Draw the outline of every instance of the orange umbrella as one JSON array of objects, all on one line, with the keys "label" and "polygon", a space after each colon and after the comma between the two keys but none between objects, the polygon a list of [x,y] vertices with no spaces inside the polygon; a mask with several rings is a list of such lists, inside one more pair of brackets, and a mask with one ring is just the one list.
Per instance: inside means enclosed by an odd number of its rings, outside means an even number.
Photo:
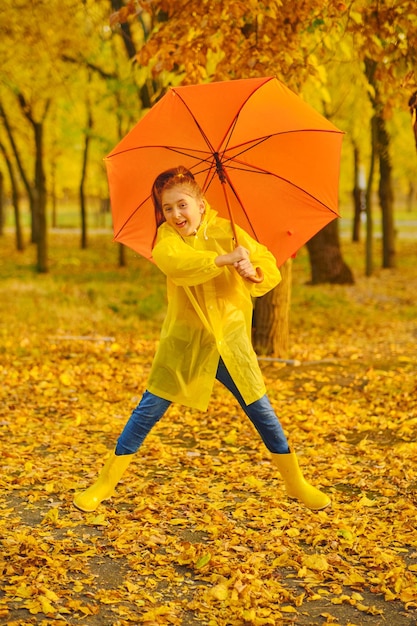
[{"label": "orange umbrella", "polygon": [[343,133],[275,78],[263,77],[171,88],[119,143],[105,159],[108,177],[113,218],[114,238],[147,258],[152,259],[152,245],[157,228],[150,193],[152,184],[158,173],[181,164],[191,170],[202,188],[209,203],[220,215],[231,220],[233,231],[235,222],[257,240],[267,246],[274,255],[279,266],[328,223],[337,217],[340,156]]}]

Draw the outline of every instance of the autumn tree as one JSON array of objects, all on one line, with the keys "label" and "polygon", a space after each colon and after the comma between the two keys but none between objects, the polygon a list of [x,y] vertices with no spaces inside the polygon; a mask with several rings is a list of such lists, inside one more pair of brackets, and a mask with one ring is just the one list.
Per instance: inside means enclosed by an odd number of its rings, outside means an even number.
[{"label": "autumn tree", "polygon": [[14,12],[11,5],[1,13],[3,37],[0,46],[4,54],[0,74],[3,89],[0,110],[3,126],[20,178],[24,185],[29,201],[32,224],[32,241],[37,245],[37,267],[40,272],[48,271],[47,245],[46,202],[47,198],[44,154],[45,126],[57,89],[50,67],[56,56],[56,46],[57,40],[52,31],[48,40],[39,25],[48,22],[50,15],[50,6],[45,3],[39,2],[28,6],[22,14]]},{"label": "autumn tree", "polygon": [[23,13],[13,11],[12,3],[0,14],[2,33],[2,40],[0,46],[3,54],[0,76],[2,91],[0,111],[1,118],[11,151],[29,200],[32,223],[32,241],[37,245],[37,268],[40,273],[48,271],[46,209],[47,195],[45,166],[45,125],[58,89],[62,88],[61,74],[57,82],[55,73],[50,67],[56,68],[59,47],[66,44],[58,33],[68,25],[68,16],[65,11],[56,11],[57,22],[47,35],[40,25],[49,23],[51,14],[51,4],[44,2],[37,2],[26,7]]},{"label": "autumn tree", "polygon": [[[86,193],[93,177],[88,175],[88,162],[101,163],[103,155],[116,141],[117,135],[111,133],[112,127],[105,115],[114,119],[114,100],[110,106],[110,92],[118,73],[105,73],[105,68],[109,66],[113,69],[121,63],[108,36],[111,32],[108,23],[110,8],[107,0],[79,2],[75,0],[47,2],[42,0],[28,5],[23,11],[16,12],[12,2],[0,13],[2,64],[0,68],[0,122],[2,126],[5,146],[13,173],[10,177],[9,186],[12,191],[15,184],[22,184],[29,202],[31,221],[31,239],[36,244],[38,272],[48,272],[47,219],[47,198],[51,189],[50,172],[53,171],[55,187],[57,178],[62,189],[73,185],[71,178],[79,177],[79,195],[81,207],[82,241],[86,241]],[[89,72],[97,58],[102,66],[102,74]],[[95,179],[105,179],[104,169],[94,165]],[[101,130],[94,135],[93,117],[97,119]],[[65,166],[53,159],[52,155],[60,155]],[[81,157],[76,164],[80,145],[83,146]],[[119,87],[118,92],[126,94],[127,90]],[[128,128],[134,113],[129,113]],[[57,147],[59,143],[64,147],[60,151]]]},{"label": "autumn tree", "polygon": [[[86,227],[87,229],[86,189],[88,180],[87,171],[90,165],[93,143],[101,145],[102,153],[96,159],[102,161],[103,156],[127,133],[140,116],[143,110],[149,108],[153,102],[157,84],[133,61],[139,48],[147,38],[151,23],[150,17],[140,16],[140,26],[132,30],[128,22],[114,24],[110,30],[111,14],[118,11],[123,13],[123,3],[119,0],[103,0],[93,5],[94,11],[89,13],[90,29],[101,35],[93,39],[92,45],[69,48],[61,58],[75,69],[85,87],[83,114],[86,120],[83,131],[83,149],[79,196],[82,229],[81,246],[86,248],[87,242]],[[126,265],[125,248],[121,243],[118,248],[119,252],[119,266]],[[95,119],[103,110],[103,101],[107,110],[108,118],[104,124],[100,124],[100,119]]]},{"label": "autumn tree", "polygon": [[414,2],[410,0],[399,3],[356,0],[351,3],[347,25],[348,32],[352,35],[353,49],[362,65],[368,84],[367,91],[373,111],[370,129],[371,147],[367,199],[367,274],[372,273],[372,254],[370,249],[372,242],[372,213],[371,209],[373,176],[376,165],[378,165],[379,182],[378,193],[382,217],[383,247],[382,268],[395,267],[396,261],[394,216],[394,194],[392,176],[392,161],[388,123],[396,107],[404,108],[403,88],[416,83],[415,73],[417,34],[417,19]]}]

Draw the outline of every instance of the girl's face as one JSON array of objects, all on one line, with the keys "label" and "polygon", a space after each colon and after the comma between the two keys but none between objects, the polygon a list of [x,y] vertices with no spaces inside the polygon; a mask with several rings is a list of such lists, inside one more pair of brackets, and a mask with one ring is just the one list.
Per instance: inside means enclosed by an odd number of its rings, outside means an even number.
[{"label": "girl's face", "polygon": [[162,209],[166,222],[184,237],[195,234],[201,222],[205,207],[203,199],[191,194],[192,192],[187,185],[177,185],[162,192],[161,201],[162,199]]}]

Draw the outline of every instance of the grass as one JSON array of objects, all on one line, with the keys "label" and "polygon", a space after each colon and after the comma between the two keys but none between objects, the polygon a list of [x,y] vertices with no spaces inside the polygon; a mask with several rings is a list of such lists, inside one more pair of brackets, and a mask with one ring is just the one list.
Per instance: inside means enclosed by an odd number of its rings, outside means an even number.
[{"label": "grass", "polygon": [[[75,233],[52,233],[49,244],[50,268],[49,274],[36,274],[33,261],[35,253],[33,247],[29,247],[22,253],[14,252],[12,239],[8,236],[3,238],[0,280],[7,297],[3,301],[3,320],[9,314],[9,323],[22,323],[34,326],[38,323],[51,325],[51,332],[60,333],[93,334],[110,335],[115,327],[125,332],[137,332],[138,324],[145,334],[153,333],[160,324],[165,308],[165,282],[159,271],[153,265],[129,252],[127,268],[119,268],[117,246],[112,243],[109,235],[99,234],[92,236],[90,248],[80,251],[78,237]],[[13,301],[19,298],[20,306],[16,308]]]},{"label": "grass", "polygon": [[[101,338],[128,345],[140,340],[157,341],[166,309],[165,278],[152,263],[127,250],[127,267],[118,268],[118,245],[113,243],[110,231],[89,234],[89,249],[79,249],[79,235],[72,231],[50,233],[49,244],[50,268],[49,274],[37,274],[34,267],[35,249],[29,245],[23,253],[15,252],[13,236],[9,233],[3,237],[0,252],[1,334],[6,335],[13,331],[23,344],[28,340],[40,344],[48,338],[72,336]],[[310,266],[306,247],[300,251],[293,263],[293,280],[290,319],[290,349],[288,357],[302,362],[345,356],[351,357],[349,345],[361,340],[362,357],[381,343],[389,350],[392,343],[380,340],[393,325],[414,321],[417,317],[415,262],[415,239],[398,237],[397,269],[383,270],[377,267],[381,257],[381,240],[376,238],[374,254],[376,269],[372,277],[364,277],[364,243],[352,243],[342,235],[342,252],[355,277],[355,285],[306,285],[310,278]],[[401,341],[401,329],[395,328],[393,340]]]},{"label": "grass", "polygon": [[[112,242],[110,231],[89,234],[89,249],[79,249],[79,234],[71,231],[53,231],[49,238],[50,270],[48,274],[37,274],[34,267],[35,249],[29,245],[23,253],[16,252],[12,235],[8,233],[1,240],[0,290],[3,294],[1,307],[3,328],[7,330],[7,325],[20,325],[23,332],[35,333],[40,326],[52,335],[80,335],[111,336],[124,334],[156,339],[165,313],[165,279],[156,267],[131,251],[127,251],[127,267],[118,268],[118,246]],[[398,265],[396,269],[382,270],[378,268],[381,256],[381,240],[375,240],[375,271],[372,277],[364,277],[364,243],[353,244],[342,234],[342,250],[344,259],[354,272],[355,286],[321,285],[312,287],[306,284],[310,277],[309,259],[305,247],[301,250],[293,263],[293,287],[290,326],[294,344],[298,334],[319,328],[330,332],[342,324],[374,327],[377,317],[381,324],[391,322],[393,314],[397,319],[412,320],[417,318],[417,307],[411,286],[415,280],[415,241],[407,238],[398,238]]]}]

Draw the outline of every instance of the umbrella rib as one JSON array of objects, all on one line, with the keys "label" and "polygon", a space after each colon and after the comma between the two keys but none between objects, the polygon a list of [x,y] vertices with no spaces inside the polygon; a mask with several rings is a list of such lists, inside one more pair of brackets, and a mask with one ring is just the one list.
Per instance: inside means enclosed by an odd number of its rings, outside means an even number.
[{"label": "umbrella rib", "polygon": [[184,106],[189,113],[194,122],[211,152],[215,152],[215,150],[208,137],[203,129],[194,115],[192,111],[184,99],[175,88],[173,90],[177,97],[179,97]]},{"label": "umbrella rib", "polygon": [[148,195],[129,215],[122,225],[121,225],[118,230],[114,235],[114,239],[117,240],[117,238],[126,226],[133,218],[137,212],[146,202],[150,199],[151,195]]},{"label": "umbrella rib", "polygon": [[[221,157],[222,163],[230,159],[235,158],[256,147],[273,137],[298,133],[320,133],[341,134],[341,131],[336,131],[324,129],[313,129],[303,128],[305,129],[282,131],[284,132],[275,133],[258,138],[246,143],[247,144],[241,144],[242,150],[238,153],[232,157],[227,157],[226,154],[229,148],[225,148],[219,153],[223,156]],[[240,147],[236,145],[230,148],[234,150]]]},{"label": "umbrella rib", "polygon": [[[112,154],[106,157],[105,156],[105,160],[110,160],[122,154],[139,150],[156,149],[164,149],[174,151],[187,156],[193,156],[186,147],[180,148],[182,147],[169,146],[161,144],[147,144],[149,145],[136,146],[115,152],[111,153]],[[210,155],[213,153],[210,151],[199,150],[197,149],[191,149],[195,153],[201,153],[204,155]]]},{"label": "umbrella rib", "polygon": [[[222,152],[226,150],[230,142],[240,114],[249,99],[263,86],[269,81],[275,78],[271,76],[266,78],[265,81],[260,84],[252,91],[247,95],[246,99],[241,102],[239,108],[226,131],[220,145],[226,144]],[[201,135],[212,153],[217,153],[204,130],[194,115],[194,114],[184,99],[180,94],[179,91],[173,88],[174,93],[179,97],[181,101],[195,123],[201,134]]]},{"label": "umbrella rib", "polygon": [[[290,180],[282,176],[280,176],[272,172],[251,166],[245,167],[227,167],[226,171],[233,169],[247,172],[269,176],[272,176],[287,183],[307,196],[308,196],[321,205],[325,209],[330,211],[338,217],[338,213],[324,203],[318,198]],[[229,176],[227,176],[226,179],[229,186],[240,206],[246,218],[251,225],[252,230],[256,238],[259,239],[243,203]],[[242,165],[246,165],[243,162]]]},{"label": "umbrella rib", "polygon": [[267,77],[265,81],[257,86],[256,88],[247,95],[246,99],[241,101],[239,108],[235,114],[230,125],[225,133],[222,141],[220,145],[225,144],[225,148],[221,152],[224,153],[231,140],[233,133],[238,121],[241,112],[247,103],[254,94],[269,81],[274,79],[274,77]]}]

